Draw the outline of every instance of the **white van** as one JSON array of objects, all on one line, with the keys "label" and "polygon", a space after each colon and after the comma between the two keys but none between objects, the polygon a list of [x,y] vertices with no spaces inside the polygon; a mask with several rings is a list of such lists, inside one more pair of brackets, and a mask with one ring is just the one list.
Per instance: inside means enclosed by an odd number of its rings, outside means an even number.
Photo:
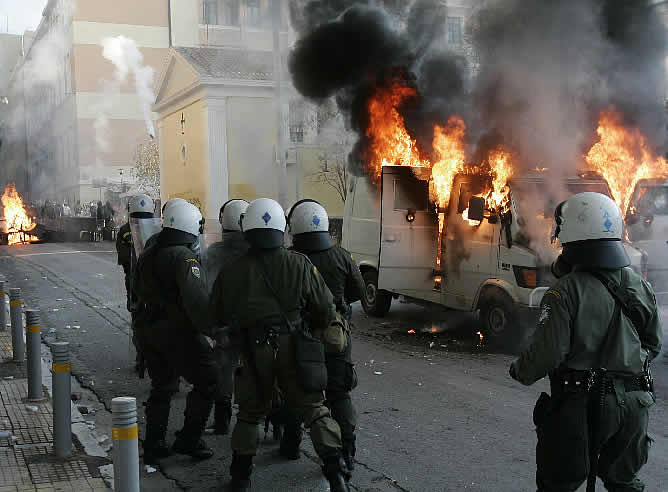
[{"label": "white van", "polygon": [[668,256],[668,181],[661,179],[654,179],[650,180],[641,180],[637,183],[629,203],[625,221],[631,242],[635,246],[646,252],[648,256],[647,273],[647,279],[654,289],[658,301],[664,303],[668,301],[668,266],[666,260]]},{"label": "white van", "polygon": [[[606,182],[598,176],[571,178],[555,183],[541,173],[533,173],[514,179],[509,183],[511,206],[503,215],[484,209],[484,200],[476,196],[484,190],[486,177],[471,175],[457,175],[454,180],[448,209],[443,211],[445,218],[441,244],[441,267],[438,263],[439,236],[438,212],[429,200],[429,169],[424,170],[426,179],[419,179],[420,169],[398,166],[384,166],[380,185],[373,185],[367,177],[351,177],[345,207],[342,246],[349,250],[358,264],[366,283],[363,306],[368,315],[383,316],[389,310],[392,299],[401,295],[419,302],[428,302],[459,310],[480,311],[481,330],[487,337],[507,339],[525,335],[513,330],[520,320],[535,315],[543,295],[555,278],[550,274],[550,264],[559,252],[550,243],[554,209],[558,203],[574,193],[593,191],[611,195]],[[635,269],[641,272],[645,261],[643,253],[625,243]],[[465,220],[464,211],[470,219],[483,218],[478,221]],[[556,197],[548,202],[547,196]]]}]

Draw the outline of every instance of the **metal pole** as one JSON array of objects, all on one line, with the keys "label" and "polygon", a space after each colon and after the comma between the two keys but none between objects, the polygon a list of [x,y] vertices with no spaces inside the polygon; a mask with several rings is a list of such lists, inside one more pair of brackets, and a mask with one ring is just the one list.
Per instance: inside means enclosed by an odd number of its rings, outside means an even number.
[{"label": "metal pole", "polygon": [[287,207],[287,174],[286,161],[284,153],[284,126],[282,106],[282,69],[283,65],[282,61],[280,41],[280,35],[282,15],[282,0],[272,0],[273,16],[273,66],[275,81],[275,96],[277,127],[276,157],[279,165],[279,202],[283,208]]},{"label": "metal pole", "polygon": [[111,401],[112,415],[113,463],[114,469],[114,490],[118,492],[140,492],[139,469],[138,434],[136,404],[136,399],[132,397],[116,397]]},{"label": "metal pole", "polygon": [[53,402],[53,424],[54,448],[56,456],[63,457],[67,457],[71,455],[72,446],[71,427],[71,386],[69,350],[69,342],[56,342],[50,345],[53,357],[52,372]]},{"label": "metal pole", "polygon": [[6,301],[5,282],[0,280],[0,331],[5,331],[7,324],[7,306]]},{"label": "metal pole", "polygon": [[28,399],[31,401],[38,401],[43,400],[42,378],[41,367],[41,338],[40,315],[38,310],[25,310],[26,316],[26,328],[28,367]]},{"label": "metal pole", "polygon": [[10,313],[12,334],[13,356],[13,362],[23,362],[25,358],[25,342],[23,324],[23,312],[22,307],[21,292],[20,288],[11,288],[9,296],[10,298]]}]

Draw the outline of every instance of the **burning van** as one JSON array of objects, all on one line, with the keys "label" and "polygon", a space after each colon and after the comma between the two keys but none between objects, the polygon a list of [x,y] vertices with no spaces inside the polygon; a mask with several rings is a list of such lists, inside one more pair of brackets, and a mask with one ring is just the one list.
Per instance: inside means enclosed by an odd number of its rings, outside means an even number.
[{"label": "burning van", "polygon": [[630,200],[625,220],[629,239],[639,248],[648,253],[647,278],[654,288],[657,298],[661,302],[668,302],[668,267],[666,263],[668,256],[668,181],[664,179],[647,179],[638,181]]},{"label": "burning van", "polygon": [[[366,283],[363,307],[370,315],[383,316],[390,308],[392,298],[402,295],[411,300],[433,303],[455,309],[480,312],[481,332],[492,339],[518,340],[526,334],[515,330],[520,319],[533,318],[544,293],[555,279],[550,272],[550,265],[559,253],[559,247],[550,242],[555,205],[574,194],[589,191],[611,195],[607,183],[601,177],[585,175],[558,181],[540,172],[526,173],[508,180],[503,203],[490,200],[489,189],[493,178],[488,175],[459,173],[455,175],[446,208],[440,210],[430,198],[430,189],[436,185],[429,169],[403,166],[383,166],[378,186],[365,177],[351,177],[346,203],[343,228],[343,246],[350,251],[358,264]],[[642,272],[646,260],[642,252],[625,243],[633,268]]]}]

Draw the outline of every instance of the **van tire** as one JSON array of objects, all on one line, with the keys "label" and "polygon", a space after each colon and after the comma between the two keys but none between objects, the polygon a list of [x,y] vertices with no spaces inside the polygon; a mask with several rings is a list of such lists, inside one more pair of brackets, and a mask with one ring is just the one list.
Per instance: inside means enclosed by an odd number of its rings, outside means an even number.
[{"label": "van tire", "polygon": [[362,274],[365,284],[365,290],[362,299],[362,305],[364,310],[368,315],[376,317],[384,317],[390,309],[392,299],[392,295],[386,291],[378,289],[378,275],[376,271],[372,270],[365,270]]},{"label": "van tire", "polygon": [[482,295],[478,304],[480,311],[480,331],[489,342],[504,343],[508,342],[512,337],[510,331],[516,326],[517,316],[517,312],[513,301],[508,294],[496,288],[486,290]]}]

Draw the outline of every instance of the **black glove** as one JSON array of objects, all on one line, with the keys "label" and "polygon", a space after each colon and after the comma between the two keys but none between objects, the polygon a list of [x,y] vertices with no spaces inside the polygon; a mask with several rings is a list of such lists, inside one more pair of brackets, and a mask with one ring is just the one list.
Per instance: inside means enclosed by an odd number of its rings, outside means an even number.
[{"label": "black glove", "polygon": [[518,376],[518,374],[517,361],[515,361],[510,365],[509,372],[509,376],[515,380],[519,381]]}]

